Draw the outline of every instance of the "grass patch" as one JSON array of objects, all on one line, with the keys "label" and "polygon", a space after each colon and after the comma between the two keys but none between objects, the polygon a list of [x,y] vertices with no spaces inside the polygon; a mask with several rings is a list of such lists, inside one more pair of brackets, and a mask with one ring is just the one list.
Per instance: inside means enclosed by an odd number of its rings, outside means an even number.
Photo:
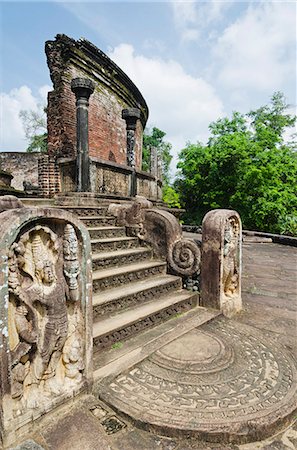
[{"label": "grass patch", "polygon": [[113,344],[112,344],[111,348],[114,349],[118,349],[122,348],[123,344],[122,342],[117,342]]},{"label": "grass patch", "polygon": [[174,319],[178,318],[182,316],[182,313],[178,313],[173,316]]}]

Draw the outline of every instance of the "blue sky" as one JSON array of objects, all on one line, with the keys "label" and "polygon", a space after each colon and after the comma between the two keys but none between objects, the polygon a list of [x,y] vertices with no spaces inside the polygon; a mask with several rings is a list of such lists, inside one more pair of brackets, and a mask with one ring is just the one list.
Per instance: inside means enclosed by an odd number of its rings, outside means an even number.
[{"label": "blue sky", "polygon": [[246,112],[267,103],[274,91],[280,90],[284,92],[294,114],[296,103],[296,2],[245,1],[210,1],[206,2],[194,1],[141,2],[114,1],[104,2],[36,2],[0,2],[1,20],[0,64],[1,74],[1,122],[0,151],[20,151],[26,148],[24,133],[18,114],[21,109],[35,109],[45,101],[46,95],[51,86],[44,50],[44,41],[53,39],[57,33],[64,33],[76,39],[85,37],[106,53],[126,72],[139,88],[147,101],[150,111],[149,126],[157,126],[166,132],[168,140],[172,142],[174,155],[189,141],[207,141],[209,123],[236,110]]}]

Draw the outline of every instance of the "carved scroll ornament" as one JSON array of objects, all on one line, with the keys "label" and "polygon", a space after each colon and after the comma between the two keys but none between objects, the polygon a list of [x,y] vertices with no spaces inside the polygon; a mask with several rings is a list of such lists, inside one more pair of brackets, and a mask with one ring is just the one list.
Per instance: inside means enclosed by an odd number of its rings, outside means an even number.
[{"label": "carved scroll ornament", "polygon": [[190,276],[198,272],[200,267],[200,249],[194,241],[182,237],[182,228],[175,216],[166,211],[152,207],[152,203],[142,197],[137,196],[135,201],[129,205],[110,205],[109,212],[117,217],[117,224],[134,230],[134,234],[142,240],[152,246],[155,256],[167,261],[170,271],[181,276]]}]

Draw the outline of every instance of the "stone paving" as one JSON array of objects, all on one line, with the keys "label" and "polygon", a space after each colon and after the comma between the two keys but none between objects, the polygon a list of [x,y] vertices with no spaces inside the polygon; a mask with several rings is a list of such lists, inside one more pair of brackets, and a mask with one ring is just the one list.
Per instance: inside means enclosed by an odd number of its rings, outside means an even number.
[{"label": "stone paving", "polygon": [[[269,243],[245,242],[243,253],[243,292],[244,310],[231,325],[237,334],[238,342],[231,347],[241,357],[242,367],[234,365],[235,374],[243,375],[243,369],[249,370],[251,361],[256,365],[249,375],[257,377],[257,361],[261,361],[272,376],[272,390],[278,385],[284,398],[289,395],[288,380],[284,375],[294,360],[297,362],[296,326],[297,262],[297,248]],[[56,414],[46,420],[31,438],[29,445],[17,447],[17,450],[33,449],[60,450],[96,450],[152,450],[156,449],[167,450],[291,450],[297,449],[297,423],[267,439],[245,444],[218,444],[187,438],[160,436],[156,431],[148,432],[135,427],[127,418],[119,416],[110,408],[91,395],[82,403],[76,404],[60,417]],[[191,331],[188,337],[192,342],[199,338],[205,341],[205,350],[199,353],[195,352],[194,372],[199,372],[199,377],[203,376],[202,360],[207,362],[210,368],[215,359],[219,364],[232,363],[232,358],[225,343],[228,334],[224,333],[226,319],[218,319],[216,334],[212,334],[213,323],[203,325],[204,330],[199,328]],[[137,371],[143,364],[150,365],[158,363],[158,367],[174,362],[178,370],[182,370],[193,355],[190,350],[183,353],[182,368],[180,354],[176,359],[178,349],[169,344],[135,367]],[[257,353],[249,355],[246,351],[249,342],[259,335],[263,338]],[[241,338],[245,343],[243,352],[239,351]],[[265,344],[269,345],[270,351],[262,351]],[[162,397],[163,405],[167,404],[166,399]],[[281,371],[277,373],[275,362]],[[280,407],[278,415],[283,414]],[[231,396],[228,392],[225,399]],[[180,382],[177,379],[170,382]]]}]

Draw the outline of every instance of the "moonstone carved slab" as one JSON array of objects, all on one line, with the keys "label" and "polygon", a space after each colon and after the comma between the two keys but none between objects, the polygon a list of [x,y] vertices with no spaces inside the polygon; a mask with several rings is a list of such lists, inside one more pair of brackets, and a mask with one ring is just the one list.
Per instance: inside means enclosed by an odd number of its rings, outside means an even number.
[{"label": "moonstone carved slab", "polygon": [[296,366],[289,354],[276,342],[252,327],[246,326],[221,317],[193,330],[158,350],[148,358],[125,373],[115,378],[109,385],[102,388],[101,398],[114,407],[128,415],[139,424],[167,435],[184,433],[188,436],[202,437],[207,440],[221,442],[225,441],[240,442],[252,441],[276,432],[278,426],[286,424],[297,405],[296,391],[297,387]]},{"label": "moonstone carved slab", "polygon": [[55,210],[22,209],[1,213],[2,234],[0,242],[1,258],[1,352],[1,389],[3,438],[7,437],[12,430],[16,430],[79,392],[91,384],[92,374],[90,362],[92,350],[91,327],[91,299],[90,295],[91,277],[90,243],[86,229],[68,213]]}]

